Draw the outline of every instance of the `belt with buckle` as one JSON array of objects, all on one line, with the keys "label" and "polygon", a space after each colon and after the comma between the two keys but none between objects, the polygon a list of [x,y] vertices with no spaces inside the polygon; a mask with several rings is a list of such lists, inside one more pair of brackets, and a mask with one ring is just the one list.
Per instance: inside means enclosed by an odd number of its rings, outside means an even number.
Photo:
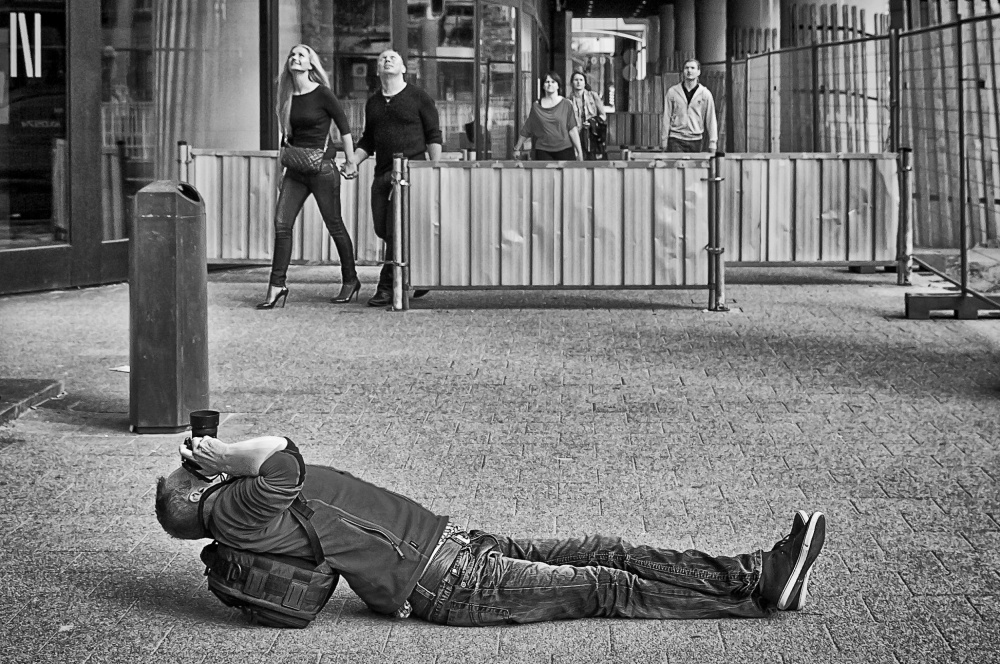
[{"label": "belt with buckle", "polygon": [[464,547],[470,544],[469,538],[458,534],[454,534],[443,541],[432,554],[409,599],[415,613],[425,619],[429,617],[434,607],[434,603],[439,590],[444,582],[449,579],[457,579],[461,573],[461,565],[459,561],[459,555]]}]

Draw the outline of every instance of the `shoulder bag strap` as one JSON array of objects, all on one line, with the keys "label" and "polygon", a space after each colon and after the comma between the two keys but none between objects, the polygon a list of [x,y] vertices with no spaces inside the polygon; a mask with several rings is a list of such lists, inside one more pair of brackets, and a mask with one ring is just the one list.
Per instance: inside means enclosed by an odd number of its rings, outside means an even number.
[{"label": "shoulder bag strap", "polygon": [[325,556],[319,536],[310,520],[314,512],[307,504],[300,494],[292,504],[290,509],[293,516],[306,532],[313,550],[313,557],[317,567],[325,561]]}]

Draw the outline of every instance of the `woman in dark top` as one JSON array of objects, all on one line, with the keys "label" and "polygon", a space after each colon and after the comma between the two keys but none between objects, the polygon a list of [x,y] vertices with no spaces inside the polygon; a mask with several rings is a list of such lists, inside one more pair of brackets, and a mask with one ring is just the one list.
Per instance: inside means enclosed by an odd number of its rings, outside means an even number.
[{"label": "woman in dark top", "polygon": [[266,299],[257,305],[257,309],[271,309],[280,302],[283,308],[289,291],[285,284],[293,245],[292,233],[294,222],[308,196],[313,195],[338,252],[342,271],[342,289],[332,302],[345,303],[356,297],[360,287],[355,266],[354,247],[343,221],[340,204],[340,186],[341,174],[334,162],[337,150],[329,145],[330,126],[335,124],[341,135],[346,161],[343,172],[348,179],[356,174],[353,141],[346,115],[330,89],[327,75],[315,51],[308,46],[299,44],[292,49],[277,82],[277,113],[279,125],[288,144],[304,148],[327,148],[320,172],[314,175],[307,175],[286,167],[281,183],[275,216],[275,240],[270,279]]},{"label": "woman in dark top", "polygon": [[535,160],[583,160],[575,109],[571,102],[560,95],[561,77],[554,72],[549,72],[543,82],[544,94],[541,99],[533,104],[527,120],[520,131],[521,137],[515,147],[515,152],[520,151],[526,139],[531,138]]}]

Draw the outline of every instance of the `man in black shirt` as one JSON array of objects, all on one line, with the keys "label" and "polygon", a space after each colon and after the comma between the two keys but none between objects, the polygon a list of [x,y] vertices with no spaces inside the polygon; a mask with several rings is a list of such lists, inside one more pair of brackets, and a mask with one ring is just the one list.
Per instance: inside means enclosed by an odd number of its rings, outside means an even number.
[{"label": "man in black shirt", "polygon": [[[404,81],[406,67],[400,55],[391,49],[378,55],[377,68],[382,88],[368,99],[365,109],[365,128],[355,150],[355,160],[358,165],[374,153],[376,161],[374,179],[371,190],[371,205],[375,234],[386,242],[386,256],[389,261],[393,255],[393,229],[390,196],[392,189],[392,160],[395,153],[402,153],[407,159],[438,161],[443,146],[437,110],[432,99],[425,91]],[[367,301],[369,306],[387,306],[391,304],[393,291],[392,266],[386,262],[383,266],[375,295]],[[416,291],[414,297],[422,296],[427,291]]]}]

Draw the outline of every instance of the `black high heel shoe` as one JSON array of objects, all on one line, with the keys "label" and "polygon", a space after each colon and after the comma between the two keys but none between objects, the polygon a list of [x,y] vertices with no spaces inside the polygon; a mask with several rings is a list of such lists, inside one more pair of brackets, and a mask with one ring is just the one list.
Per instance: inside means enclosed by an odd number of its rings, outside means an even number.
[{"label": "black high heel shoe", "polygon": [[355,279],[351,282],[343,283],[340,293],[335,297],[330,300],[333,303],[349,303],[352,299],[357,300],[361,286],[360,279]]},{"label": "black high heel shoe", "polygon": [[269,286],[268,291],[268,299],[256,305],[256,309],[260,310],[273,309],[277,305],[279,298],[281,301],[281,306],[283,309],[287,298],[289,291],[287,287],[282,287],[276,290],[272,297],[272,287]]}]

